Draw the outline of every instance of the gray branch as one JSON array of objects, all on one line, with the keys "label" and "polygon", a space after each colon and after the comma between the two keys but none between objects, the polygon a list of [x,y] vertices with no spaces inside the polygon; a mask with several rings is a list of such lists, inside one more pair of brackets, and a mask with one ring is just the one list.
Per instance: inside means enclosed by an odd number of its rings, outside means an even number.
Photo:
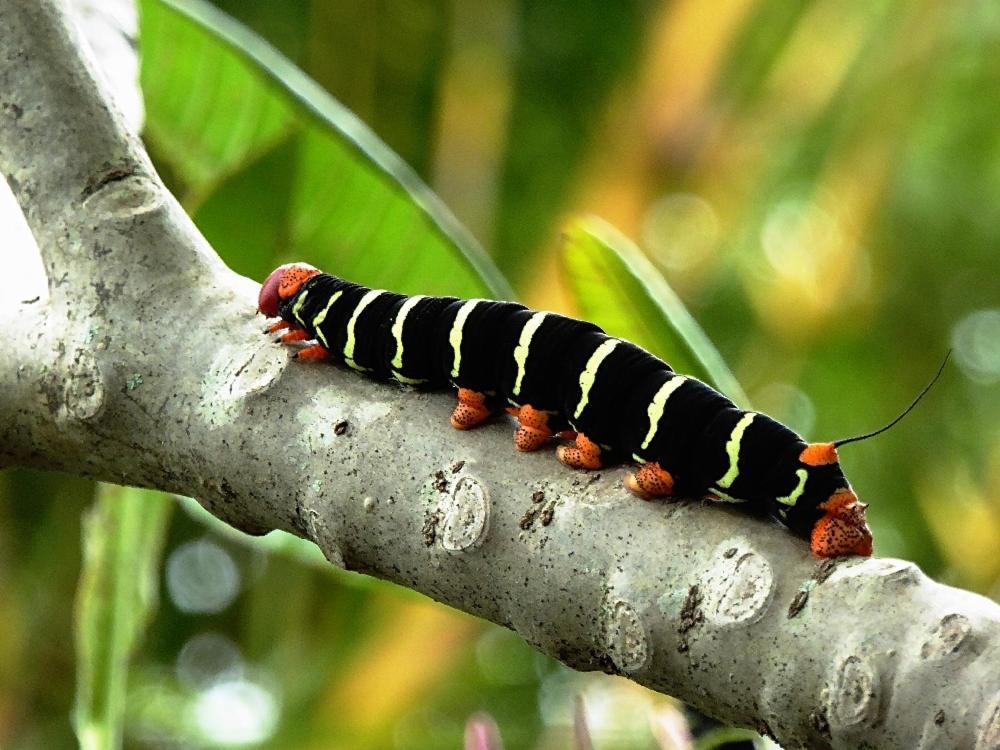
[{"label": "gray branch", "polygon": [[549,452],[515,456],[509,423],[460,434],[447,427],[451,396],[409,392],[330,366],[297,364],[261,334],[262,320],[254,314],[257,285],[226,269],[157,177],[140,143],[101,94],[91,66],[55,0],[0,0],[0,168],[15,192],[43,255],[50,294],[35,301],[0,301],[0,466],[33,466],[196,496],[209,511],[252,535],[279,528],[315,541],[332,563],[393,581],[513,629],[535,646],[578,669],[612,671],[684,700],[728,723],[757,728],[790,748],[1000,748],[1000,607],[979,596],[935,583],[908,562],[888,559],[847,559],[817,566],[804,543],[774,525],[700,502],[642,503],[622,490],[620,469],[584,476],[561,467]]}]

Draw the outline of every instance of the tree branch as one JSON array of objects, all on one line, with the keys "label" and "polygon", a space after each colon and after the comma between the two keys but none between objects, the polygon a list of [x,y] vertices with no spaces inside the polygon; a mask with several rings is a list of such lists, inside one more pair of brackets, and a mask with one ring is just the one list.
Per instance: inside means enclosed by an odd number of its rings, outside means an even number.
[{"label": "tree branch", "polygon": [[978,596],[932,582],[910,563],[885,559],[852,559],[816,566],[803,543],[771,524],[698,502],[642,503],[623,492],[618,469],[593,477],[569,472],[547,454],[515,456],[506,423],[462,434],[447,427],[451,397],[402,391],[334,367],[290,364],[286,352],[268,341],[254,312],[257,285],[227,270],[158,179],[141,145],[102,96],[76,35],[53,0],[0,0],[0,163],[32,227],[48,272],[50,298],[28,303],[7,300],[0,309],[0,463],[54,469],[192,495],[217,516],[252,534],[279,528],[313,540],[333,563],[397,582],[511,628],[540,649],[579,669],[614,671],[678,697],[725,721],[770,733],[788,748],[998,748],[1000,739],[1000,607]]}]

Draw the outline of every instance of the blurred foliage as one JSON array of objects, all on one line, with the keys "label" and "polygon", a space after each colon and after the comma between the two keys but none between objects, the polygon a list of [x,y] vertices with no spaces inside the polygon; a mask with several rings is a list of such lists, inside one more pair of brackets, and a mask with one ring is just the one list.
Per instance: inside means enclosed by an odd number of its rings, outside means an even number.
[{"label": "blurred foliage", "polygon": [[73,718],[79,745],[85,750],[111,750],[121,747],[125,714],[129,660],[156,606],[163,537],[172,511],[171,498],[151,491],[100,484],[93,505],[83,517],[83,563],[76,603],[77,700]]},{"label": "blurred foliage", "polygon": [[[540,245],[552,242],[552,218],[568,208],[568,198],[599,123],[601,114],[618,83],[627,90],[628,78],[642,50],[644,33],[654,19],[657,3],[650,0],[621,0],[612,4],[601,0],[518,0],[512,4],[516,30],[520,31],[511,69],[509,115],[496,204],[496,236],[491,248],[502,269],[517,281],[533,271],[534,255]],[[550,166],[539,171],[538,165],[544,162]]]},{"label": "blurred foliage", "polygon": [[[513,279],[520,297],[539,307],[598,316],[617,312],[596,283],[584,286],[557,238],[570,217],[596,213],[636,240],[719,349],[754,405],[819,440],[853,434],[889,419],[918,391],[949,346],[955,362],[918,410],[886,436],[844,449],[845,468],[870,508],[877,553],[913,559],[938,579],[1000,597],[1000,257],[1000,100],[988,93],[1000,88],[1000,6],[977,1],[873,3],[856,0],[582,3],[511,0],[217,0],[346,105],[346,110],[257,42],[201,6],[184,3],[223,34],[197,30],[172,3],[143,0],[143,79],[149,116],[146,138],[158,167],[230,266],[258,279],[279,262],[302,258],[371,284],[411,291],[480,295],[504,285],[472,241],[418,180],[428,182]],[[507,748],[563,748],[572,743],[575,697],[583,694],[592,741],[597,748],[656,748],[662,699],[619,679],[575,674],[538,655],[512,634],[384,584],[312,564],[296,543],[276,537],[258,545],[175,513],[166,540],[163,601],[131,663],[126,717],[126,747],[459,748],[468,718],[483,710],[497,722]],[[0,473],[0,745],[7,749],[73,747],[74,664],[71,603],[80,570],[80,516],[95,492],[87,480],[17,471]],[[641,262],[630,270],[649,289],[661,281]],[[403,158],[383,150],[351,110]]]}]

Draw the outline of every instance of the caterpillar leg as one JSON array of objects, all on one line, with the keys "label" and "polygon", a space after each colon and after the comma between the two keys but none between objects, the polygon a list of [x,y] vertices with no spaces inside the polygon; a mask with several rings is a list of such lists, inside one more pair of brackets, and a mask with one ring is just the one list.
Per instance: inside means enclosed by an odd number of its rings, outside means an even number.
[{"label": "caterpillar leg", "polygon": [[651,500],[657,497],[665,497],[673,494],[674,480],[671,474],[655,462],[648,462],[641,465],[637,473],[626,475],[625,482],[627,489],[637,496],[644,500]]},{"label": "caterpillar leg", "polygon": [[299,350],[292,355],[295,359],[306,361],[317,361],[325,359],[329,356],[329,350],[320,344],[315,344]]},{"label": "caterpillar leg", "polygon": [[515,411],[520,425],[515,433],[515,445],[518,450],[524,452],[530,452],[540,449],[554,433],[549,426],[549,413],[536,409],[528,404]]},{"label": "caterpillar leg", "polygon": [[476,426],[491,416],[492,411],[486,404],[486,394],[463,388],[458,388],[458,402],[450,418],[451,425],[456,429],[465,430]]},{"label": "caterpillar leg", "polygon": [[281,343],[285,344],[300,341],[305,341],[311,338],[309,334],[303,329],[293,329],[281,335],[278,340]]},{"label": "caterpillar leg", "polygon": [[559,446],[556,452],[560,461],[570,467],[580,469],[594,470],[602,468],[601,453],[601,448],[582,433],[577,433],[574,446]]},{"label": "caterpillar leg", "polygon": [[272,334],[285,329],[292,327],[292,324],[283,319],[279,319],[279,320],[271,324],[264,329],[264,333]]}]

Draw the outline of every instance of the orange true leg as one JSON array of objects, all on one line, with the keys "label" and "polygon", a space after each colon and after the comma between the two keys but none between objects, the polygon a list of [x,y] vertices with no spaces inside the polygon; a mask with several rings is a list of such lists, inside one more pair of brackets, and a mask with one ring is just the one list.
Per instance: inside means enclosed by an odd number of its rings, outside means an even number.
[{"label": "orange true leg", "polygon": [[557,456],[561,462],[573,468],[581,469],[594,470],[602,468],[600,447],[581,433],[577,433],[574,446],[558,446],[557,451]]},{"label": "orange true leg", "polygon": [[292,324],[287,321],[283,319],[279,319],[279,320],[273,323],[266,328],[265,329],[265,333],[273,334],[285,329],[292,327]]},{"label": "orange true leg", "polygon": [[315,344],[299,350],[293,355],[294,358],[305,361],[316,361],[326,359],[329,355],[329,350],[320,344]]},{"label": "orange true leg", "polygon": [[298,329],[289,331],[280,336],[279,341],[285,344],[300,341],[305,341],[311,338],[307,332],[303,329]]},{"label": "orange true leg", "polygon": [[485,403],[487,395],[469,389],[458,388],[458,402],[450,418],[451,425],[456,429],[465,430],[476,426],[488,418],[492,413]]},{"label": "orange true leg", "polygon": [[528,404],[519,409],[518,414],[519,426],[515,433],[515,446],[519,451],[528,452],[535,451],[542,447],[553,434],[548,425],[549,413],[536,409]]},{"label": "orange true leg", "polygon": [[637,472],[626,476],[625,485],[632,493],[645,500],[651,500],[656,497],[672,496],[674,484],[672,475],[655,462],[649,462],[641,465]]}]

